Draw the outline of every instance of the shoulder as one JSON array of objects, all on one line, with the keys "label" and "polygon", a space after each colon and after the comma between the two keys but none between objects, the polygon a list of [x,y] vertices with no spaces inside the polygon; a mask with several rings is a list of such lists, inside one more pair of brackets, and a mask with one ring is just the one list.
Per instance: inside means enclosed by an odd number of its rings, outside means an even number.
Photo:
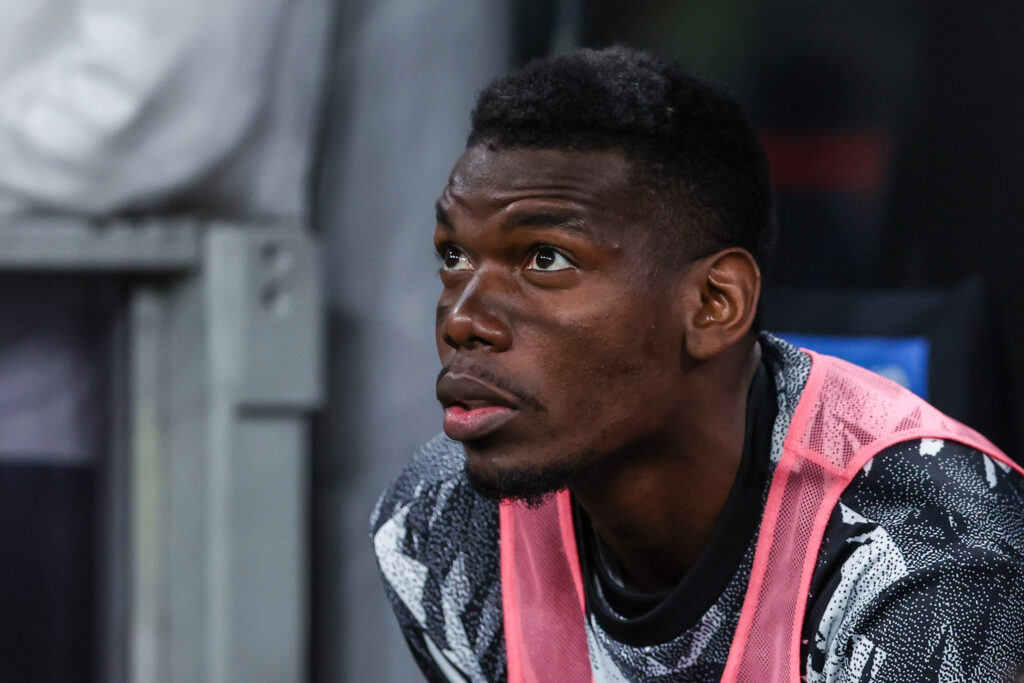
[{"label": "shoulder", "polygon": [[464,454],[461,445],[442,435],[437,436],[420,448],[396,480],[384,492],[371,516],[371,535],[377,557],[386,573],[385,563],[392,561],[395,555],[424,564],[428,570],[447,574],[463,552],[477,554],[492,549],[497,550],[498,538],[497,504],[472,491],[463,472]]},{"label": "shoulder", "polygon": [[842,496],[844,503],[890,530],[901,547],[915,553],[953,553],[958,548],[984,548],[1003,553],[1015,553],[1024,558],[1024,477],[1010,467],[975,449],[953,441],[938,439],[918,439],[897,444],[880,452],[859,472]]},{"label": "shoulder", "polygon": [[415,502],[425,504],[437,499],[437,494],[443,489],[458,486],[463,478],[462,471],[464,456],[461,446],[440,433],[418,449],[396,480],[383,492],[370,518],[371,534],[376,533],[383,524]]},{"label": "shoulder", "polygon": [[498,505],[471,490],[463,472],[464,454],[461,446],[441,434],[420,448],[393,484],[382,495],[370,519],[371,540],[389,598],[404,633],[424,671],[432,678],[482,680],[500,677],[504,664],[500,590]]},{"label": "shoulder", "polygon": [[827,526],[812,583],[805,630],[808,680],[829,680],[831,674],[871,664],[865,680],[938,680],[949,674],[975,680],[997,680],[1024,663],[1024,571],[1024,477],[978,450],[950,441],[924,439],[904,442],[883,450],[858,473],[843,494]]}]

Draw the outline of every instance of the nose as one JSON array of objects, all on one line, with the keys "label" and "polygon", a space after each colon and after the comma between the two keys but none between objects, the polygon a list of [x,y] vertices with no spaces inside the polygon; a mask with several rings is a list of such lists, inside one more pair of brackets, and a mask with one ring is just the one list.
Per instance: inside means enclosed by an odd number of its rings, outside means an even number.
[{"label": "nose", "polygon": [[504,351],[511,346],[511,332],[508,325],[499,314],[499,308],[494,295],[489,296],[477,275],[472,279],[460,293],[456,302],[447,308],[443,301],[438,305],[438,331],[445,344],[455,349],[487,348],[496,351]]}]

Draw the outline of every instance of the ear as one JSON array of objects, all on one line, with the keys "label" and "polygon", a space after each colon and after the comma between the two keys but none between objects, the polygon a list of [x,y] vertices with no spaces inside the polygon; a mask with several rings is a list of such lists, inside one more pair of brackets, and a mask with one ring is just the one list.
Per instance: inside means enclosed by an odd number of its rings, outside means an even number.
[{"label": "ear", "polygon": [[708,256],[694,263],[687,275],[689,305],[684,323],[686,327],[685,344],[687,353],[695,360],[705,360],[713,357],[738,341],[749,332],[757,310],[761,285],[760,270],[750,253],[743,248],[732,247]]}]

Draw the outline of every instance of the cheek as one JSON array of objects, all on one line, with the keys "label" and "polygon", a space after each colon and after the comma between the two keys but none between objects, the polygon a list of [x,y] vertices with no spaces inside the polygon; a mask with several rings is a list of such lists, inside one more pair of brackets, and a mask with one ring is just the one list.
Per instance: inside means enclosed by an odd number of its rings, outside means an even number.
[{"label": "cheek", "polygon": [[[543,359],[543,373],[561,412],[565,411],[565,418],[586,424],[588,420],[599,419],[606,422],[615,418],[613,414],[634,412],[657,396],[670,391],[677,366],[678,354],[669,335],[648,319],[643,320],[606,316],[597,320],[589,320],[560,327],[560,337],[538,349]],[[543,339],[553,339],[547,335],[538,335]]]}]

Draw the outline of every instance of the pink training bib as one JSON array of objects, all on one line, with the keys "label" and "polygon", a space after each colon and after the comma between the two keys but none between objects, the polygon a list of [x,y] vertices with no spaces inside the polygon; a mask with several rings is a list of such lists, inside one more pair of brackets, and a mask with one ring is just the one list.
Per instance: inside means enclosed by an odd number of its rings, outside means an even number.
[{"label": "pink training bib", "polygon": [[[947,416],[895,383],[839,359],[810,352],[812,369],[799,402],[770,485],[745,598],[722,680],[764,683],[800,680],[800,639],[811,578],[826,524],[845,487],[875,454],[896,443],[923,438],[951,439],[976,449],[1024,474],[1024,470],[978,433]],[[593,681],[587,648],[585,606],[569,493],[564,491],[540,508],[530,509],[516,503],[500,505],[501,580],[509,683],[588,683]]]}]

